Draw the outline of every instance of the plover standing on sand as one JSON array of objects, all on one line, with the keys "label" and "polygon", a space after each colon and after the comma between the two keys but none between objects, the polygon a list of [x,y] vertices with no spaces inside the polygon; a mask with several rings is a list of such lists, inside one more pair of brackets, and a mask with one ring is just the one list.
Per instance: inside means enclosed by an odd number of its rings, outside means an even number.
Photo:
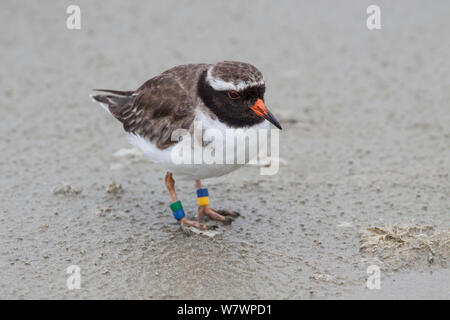
[{"label": "plover standing on sand", "polygon": [[[204,130],[217,129],[222,132],[228,129],[262,129],[269,130],[270,123],[281,129],[279,122],[268,110],[264,103],[265,83],[261,72],[253,66],[244,62],[227,61],[214,64],[190,64],[174,67],[147,81],[135,91],[99,90],[109,94],[90,96],[121,122],[130,139],[131,143],[141,150],[150,160],[166,169],[165,183],[172,200],[170,207],[174,216],[180,223],[183,230],[189,234],[189,226],[204,230],[216,227],[201,223],[200,218],[204,216],[229,224],[240,214],[234,211],[216,210],[209,207],[208,189],[202,188],[201,179],[224,175],[242,166],[244,164],[174,164],[171,155],[173,148],[181,141],[173,140],[172,135],[176,129],[183,129],[191,133],[195,122],[200,121]],[[187,218],[175,191],[175,183],[173,175],[195,180],[197,191],[199,210],[193,220]],[[202,141],[202,147],[208,144]]]}]

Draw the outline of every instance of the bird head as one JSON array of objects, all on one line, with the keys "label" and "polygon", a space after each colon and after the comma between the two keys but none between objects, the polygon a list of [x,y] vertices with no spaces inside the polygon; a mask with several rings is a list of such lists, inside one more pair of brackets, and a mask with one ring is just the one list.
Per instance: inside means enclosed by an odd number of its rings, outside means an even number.
[{"label": "bird head", "polygon": [[231,61],[224,61],[216,64],[212,66],[202,74],[198,87],[199,94],[206,106],[212,110],[218,117],[222,121],[231,126],[237,127],[250,126],[260,123],[267,120],[281,130],[281,126],[275,117],[268,109],[264,102],[265,84],[262,74],[258,69],[247,63]]}]

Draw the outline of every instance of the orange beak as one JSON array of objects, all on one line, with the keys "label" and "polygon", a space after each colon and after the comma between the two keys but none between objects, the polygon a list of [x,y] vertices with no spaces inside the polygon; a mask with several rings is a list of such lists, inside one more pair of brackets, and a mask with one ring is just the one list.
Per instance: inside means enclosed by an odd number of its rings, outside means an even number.
[{"label": "orange beak", "polygon": [[257,115],[267,120],[281,130],[282,129],[280,124],[273,115],[270,111],[268,111],[263,100],[259,98],[258,98],[254,105],[249,108]]}]

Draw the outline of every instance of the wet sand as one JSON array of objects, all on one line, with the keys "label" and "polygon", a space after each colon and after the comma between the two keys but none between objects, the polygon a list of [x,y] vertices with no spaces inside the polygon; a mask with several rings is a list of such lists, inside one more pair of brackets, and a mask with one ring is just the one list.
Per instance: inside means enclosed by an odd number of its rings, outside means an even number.
[{"label": "wet sand", "polygon": [[[118,1],[77,1],[82,11],[81,30],[69,31],[65,27],[67,1],[2,1],[0,13],[0,100],[0,298],[162,299],[195,298],[231,299],[404,298],[449,298],[448,261],[450,254],[450,79],[449,2],[378,1],[382,11],[382,30],[368,31],[365,24],[368,1],[321,1],[241,2],[189,1],[189,5],[171,1],[137,1],[132,4]],[[213,238],[197,235],[185,237],[169,211],[169,198],[162,181],[165,172],[136,154],[121,155],[118,151],[131,149],[120,124],[89,99],[92,88],[133,89],[151,77],[177,64],[220,61],[237,60],[250,62],[262,70],[267,82],[266,101],[283,126],[280,136],[280,156],[287,162],[275,176],[261,176],[256,167],[247,167],[221,178],[204,181],[209,189],[212,207],[238,210],[244,215],[229,226],[220,226],[221,234]],[[197,210],[194,183],[177,181],[178,193],[189,216]],[[391,233],[379,234],[380,242],[367,247],[370,230],[389,230],[394,226],[420,226],[411,243],[407,234]],[[381,268],[381,291],[366,290],[367,267],[376,264]],[[77,264],[81,270],[81,290],[66,289],[66,267]]]}]

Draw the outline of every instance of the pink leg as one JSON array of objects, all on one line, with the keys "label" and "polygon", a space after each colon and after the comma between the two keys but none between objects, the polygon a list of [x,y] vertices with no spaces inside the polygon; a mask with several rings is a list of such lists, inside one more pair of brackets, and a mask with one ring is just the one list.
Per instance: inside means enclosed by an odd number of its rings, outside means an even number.
[{"label": "pink leg", "polygon": [[[206,216],[214,220],[220,221],[228,225],[232,223],[234,220],[233,218],[239,217],[241,215],[237,212],[233,211],[219,210],[215,210],[211,208],[208,206],[200,206],[197,214],[195,217],[196,220],[200,220],[201,218]],[[200,180],[196,180],[196,186],[197,190],[202,188],[201,182]]]},{"label": "pink leg", "polygon": [[[188,236],[190,233],[189,228],[186,228],[189,226],[197,228],[201,230],[206,230],[215,229],[218,227],[216,226],[210,226],[197,222],[199,221],[194,221],[185,217],[183,218],[179,219],[181,228]],[[171,197],[172,202],[174,202],[178,201],[178,200],[175,189],[175,182],[172,176],[172,173],[168,172],[167,173],[165,177],[165,183]]]}]

